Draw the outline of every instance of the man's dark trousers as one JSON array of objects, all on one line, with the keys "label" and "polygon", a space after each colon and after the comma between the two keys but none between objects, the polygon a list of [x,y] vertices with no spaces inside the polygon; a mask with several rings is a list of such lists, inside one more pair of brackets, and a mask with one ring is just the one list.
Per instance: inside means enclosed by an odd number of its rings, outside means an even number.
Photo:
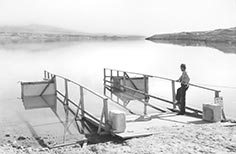
[{"label": "man's dark trousers", "polygon": [[178,104],[180,104],[180,112],[178,113],[182,114],[185,114],[185,105],[186,103],[185,102],[186,92],[188,88],[188,86],[183,84],[181,84],[181,87],[177,89],[177,93],[176,98]]}]

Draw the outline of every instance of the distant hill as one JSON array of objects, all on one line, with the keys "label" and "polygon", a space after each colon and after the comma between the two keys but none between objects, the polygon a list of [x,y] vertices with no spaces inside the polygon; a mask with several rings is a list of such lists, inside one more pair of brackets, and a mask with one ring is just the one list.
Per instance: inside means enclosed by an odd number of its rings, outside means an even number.
[{"label": "distant hill", "polygon": [[236,53],[236,27],[232,28],[224,29],[218,29],[210,31],[204,31],[190,32],[186,32],[167,34],[158,34],[147,38],[145,39],[150,40],[157,43],[167,43],[180,45],[185,46],[204,46],[213,48],[217,49],[226,53]]},{"label": "distant hill", "polygon": [[31,24],[32,25],[20,26],[4,26],[0,27],[0,32],[16,32],[20,33],[18,32],[31,33],[42,33],[59,34],[75,34],[88,35],[88,33],[83,33],[75,31],[62,28],[60,28],[52,26],[43,25]]},{"label": "distant hill", "polygon": [[144,37],[142,36],[130,35],[123,35],[103,34],[99,34],[83,33],[75,31],[69,30],[63,28],[59,28],[51,26],[41,25],[29,25],[27,26],[4,26],[0,27],[0,45],[2,44],[17,43],[36,43],[53,42],[66,41],[97,40],[131,40],[144,39]]},{"label": "distant hill", "polygon": [[150,40],[188,40],[205,41],[223,42],[229,42],[233,43],[236,42],[236,27],[232,28],[226,29],[219,29],[211,31],[206,31],[190,32],[186,32],[167,34],[160,34],[154,35],[145,39]]}]

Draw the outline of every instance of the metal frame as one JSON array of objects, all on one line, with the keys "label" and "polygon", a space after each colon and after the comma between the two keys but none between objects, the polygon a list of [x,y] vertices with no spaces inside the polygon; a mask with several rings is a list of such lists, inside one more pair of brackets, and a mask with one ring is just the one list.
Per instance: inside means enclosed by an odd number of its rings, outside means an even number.
[{"label": "metal frame", "polygon": [[[58,98],[58,100],[69,107],[70,111],[75,115],[75,120],[77,117],[80,110],[81,112],[81,117],[86,119],[95,124],[98,125],[98,131],[96,131],[100,134],[103,128],[106,131],[104,132],[109,132],[110,124],[109,126],[108,111],[108,98],[76,82],[64,77],[59,75],[53,74],[45,70],[44,73],[44,79],[47,80],[52,80],[52,79],[56,81],[56,78],[60,78],[64,80],[64,84],[65,94],[62,94],[60,91],[56,90],[56,93],[60,95],[60,96],[64,98],[64,101]],[[86,111],[85,108],[84,91],[88,92],[101,99],[103,103],[103,107],[101,115],[99,119],[93,115],[93,114]],[[78,102],[78,103],[73,102],[69,97],[69,92],[68,83],[74,84],[80,88],[80,99]],[[75,112],[68,106],[72,105],[77,108],[77,111]]]},{"label": "metal frame", "polygon": [[[107,88],[112,88],[106,83],[112,83],[112,80],[113,74],[117,74],[118,77],[121,72],[123,75],[124,81],[130,76],[127,74],[137,75],[142,76],[144,79],[149,78],[155,78],[168,81],[171,82],[172,94],[172,100],[168,100],[155,96],[149,94],[148,91],[142,91],[128,87],[125,84],[120,86],[126,90],[126,89],[131,90],[138,93],[143,94],[148,97],[156,99],[170,104],[173,104],[173,108],[174,110],[176,109],[175,96],[176,95],[175,88],[175,84],[176,80],[171,79],[163,77],[150,75],[146,74],[131,72],[119,70],[114,69],[104,68],[104,89]],[[211,91],[214,92],[215,97],[219,97],[220,90],[213,89],[190,83],[189,86],[191,86],[205,90]],[[196,113],[202,113],[202,111],[190,107],[186,107],[186,109],[193,111]],[[146,107],[149,106],[148,101],[144,102],[139,100],[140,102],[144,103],[144,115],[146,115]],[[110,72],[110,74],[106,73],[109,72]],[[110,78],[110,82],[109,80]],[[117,73],[114,73],[115,72]],[[105,92],[104,93],[105,95]]]},{"label": "metal frame", "polygon": [[[60,78],[64,80],[64,84],[65,94],[62,94],[60,91],[56,90],[56,94],[58,94],[65,100],[61,100],[61,99],[57,97],[59,101],[68,106],[68,107],[71,112],[75,115],[75,120],[81,110],[81,118],[85,118],[91,122],[98,126],[98,128],[97,132],[100,134],[103,129],[106,133],[110,131],[110,126],[108,116],[108,100],[112,100],[111,101],[118,104],[131,113],[134,114],[132,111],[125,106],[120,104],[119,102],[119,98],[117,98],[117,101],[113,100],[112,98],[106,97],[106,89],[111,89],[112,87],[108,85],[108,83],[112,84],[112,77],[115,75],[124,79],[124,84],[119,86],[125,90],[130,90],[134,92],[139,93],[145,96],[145,99],[143,100],[136,98],[138,101],[144,104],[144,115],[148,114],[147,113],[147,107],[151,107],[159,111],[164,112],[166,111],[162,109],[152,105],[153,104],[149,104],[148,100],[149,98],[153,98],[173,105],[173,109],[177,108],[176,107],[175,100],[175,80],[162,77],[144,74],[124,71],[112,69],[104,68],[104,77],[103,81],[104,87],[104,95],[102,95],[76,82],[62,76],[51,73],[45,70],[44,73],[44,79],[54,81],[55,83],[57,82],[56,78]],[[171,82],[172,94],[172,100],[168,100],[152,95],[151,96],[148,92],[148,84],[144,81],[144,91],[139,90],[136,88],[134,89],[127,86],[126,85],[125,80],[128,79],[129,81],[129,74],[138,75],[142,76],[146,82],[149,78],[157,78],[162,80],[166,80]],[[99,118],[94,116],[93,114],[86,111],[85,108],[86,102],[84,99],[84,91],[88,92],[93,95],[101,99],[103,104],[102,110],[101,114]],[[78,86],[80,89],[80,98],[77,103],[73,102],[69,97],[69,92],[68,83]],[[192,86],[202,89],[210,91],[214,91],[215,97],[219,97],[219,95],[220,91],[218,90],[213,89],[193,84],[189,85]],[[185,108],[192,111],[196,113],[202,113],[202,111],[188,107]],[[75,113],[69,106],[72,105],[77,109]],[[107,75],[107,71],[109,71],[111,75]],[[134,84],[131,79],[130,78],[131,84]]]}]

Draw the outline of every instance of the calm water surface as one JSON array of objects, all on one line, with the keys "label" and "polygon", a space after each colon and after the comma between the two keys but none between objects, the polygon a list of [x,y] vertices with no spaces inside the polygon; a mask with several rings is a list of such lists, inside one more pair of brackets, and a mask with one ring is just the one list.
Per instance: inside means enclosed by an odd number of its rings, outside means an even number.
[{"label": "calm water surface", "polygon": [[[204,47],[185,47],[168,44],[158,44],[148,41],[136,41],[124,42],[118,41],[116,42],[84,42],[76,44],[59,44],[23,45],[19,47],[0,48],[0,62],[1,78],[0,83],[1,87],[0,94],[0,105],[1,119],[13,119],[18,114],[25,116],[23,104],[20,98],[21,91],[19,81],[31,81],[42,80],[43,76],[43,71],[47,70],[53,73],[65,76],[77,82],[81,83],[98,92],[103,94],[103,68],[110,68],[128,71],[137,72],[166,77],[173,79],[177,79],[180,75],[179,65],[184,62],[187,66],[187,71],[191,79],[191,83],[205,85],[211,88],[222,90],[220,94],[223,98],[226,115],[232,117],[236,118],[235,109],[236,111],[236,74],[235,70],[236,62],[236,54],[227,54],[215,49]],[[187,91],[187,104],[200,109],[203,103],[212,103],[214,100],[214,93],[192,87]],[[161,80],[156,80],[150,83],[150,93],[165,98],[171,99],[171,85]],[[32,110],[30,114],[39,114],[37,110]],[[62,48],[54,48],[59,45]],[[51,110],[51,115],[55,116]]]}]

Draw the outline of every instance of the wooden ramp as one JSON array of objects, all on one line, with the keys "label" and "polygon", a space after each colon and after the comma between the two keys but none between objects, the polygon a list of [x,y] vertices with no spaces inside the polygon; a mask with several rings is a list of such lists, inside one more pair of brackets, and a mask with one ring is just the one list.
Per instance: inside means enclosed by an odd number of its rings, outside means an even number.
[{"label": "wooden ramp", "polygon": [[112,132],[112,134],[120,137],[124,139],[136,137],[140,137],[150,135],[157,133],[158,133],[158,128],[165,127],[170,127],[178,125],[194,124],[205,123],[202,119],[190,116],[184,115],[176,115],[176,113],[171,112],[169,113],[165,113],[153,115],[150,115],[150,117],[145,117],[133,115],[127,116],[126,123],[126,128],[125,132],[121,133]]}]

